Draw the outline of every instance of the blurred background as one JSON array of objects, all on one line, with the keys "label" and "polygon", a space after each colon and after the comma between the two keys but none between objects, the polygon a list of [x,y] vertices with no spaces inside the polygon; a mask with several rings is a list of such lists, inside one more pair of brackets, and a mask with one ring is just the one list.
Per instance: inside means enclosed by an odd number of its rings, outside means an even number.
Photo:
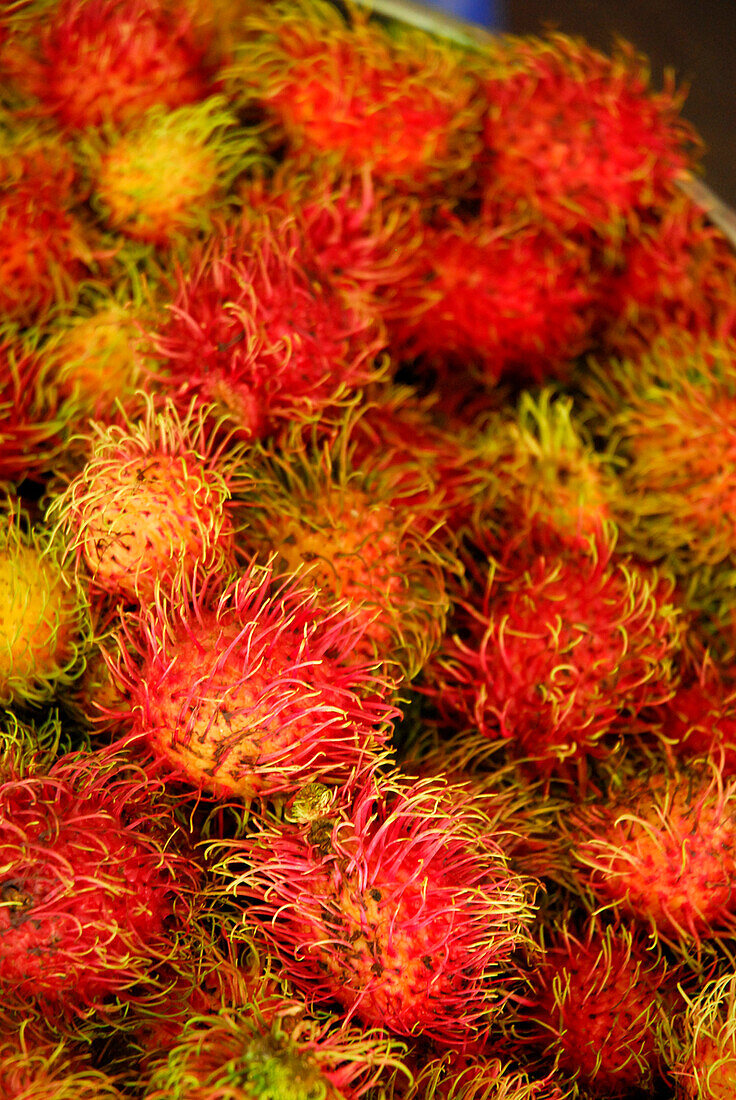
[{"label": "blurred background", "polygon": [[517,34],[541,34],[548,28],[583,37],[593,46],[608,52],[617,36],[628,40],[650,59],[654,86],[661,86],[664,69],[672,68],[678,85],[690,86],[683,113],[698,131],[707,148],[704,160],[706,182],[720,198],[736,209],[736,0],[423,0],[430,6],[449,11],[458,17]]}]

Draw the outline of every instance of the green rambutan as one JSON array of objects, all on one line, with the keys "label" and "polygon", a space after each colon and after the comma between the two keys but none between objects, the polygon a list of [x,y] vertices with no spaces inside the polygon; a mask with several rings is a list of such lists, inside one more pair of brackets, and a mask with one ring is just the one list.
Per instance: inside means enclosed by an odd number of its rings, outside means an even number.
[{"label": "green rambutan", "polygon": [[246,800],[291,792],[311,781],[344,783],[354,770],[375,766],[390,732],[389,725],[398,712],[385,700],[390,688],[370,666],[350,661],[363,630],[342,604],[323,610],[314,591],[291,579],[276,583],[270,569],[251,565],[245,573],[221,584],[213,574],[194,582],[189,591],[180,586],[167,601],[158,592],[151,606],[127,617],[121,627],[117,678],[130,700],[130,738],[123,737],[154,756],[173,777],[223,798],[232,795]]},{"label": "green rambutan", "polygon": [[178,239],[211,230],[219,211],[226,212],[229,189],[234,179],[257,159],[257,143],[251,132],[241,126],[223,96],[212,96],[198,103],[169,109],[156,105],[123,131],[106,128],[88,138],[84,150],[87,171],[91,178],[93,207],[104,225],[129,237],[163,247]]},{"label": "green rambutan", "polygon": [[168,1100],[173,1096],[188,1100],[270,1100],[278,1098],[293,1100],[355,1100],[367,1094],[381,1079],[402,1072],[400,1057],[403,1047],[380,1029],[336,1028],[334,1020],[276,1018],[267,1021],[255,1010],[245,1011],[222,1010],[216,1017],[203,1015],[191,1021],[165,1063],[155,1069],[142,1094],[145,1100]]},{"label": "green rambutan", "polygon": [[678,1090],[676,1095],[684,1100],[730,1100],[736,1088],[736,974],[728,972],[705,983],[694,997],[686,997],[686,1008],[672,1020],[669,1027],[664,1030],[664,1046]]},{"label": "green rambutan", "polygon": [[233,566],[233,529],[229,509],[229,460],[222,442],[216,441],[201,409],[181,418],[169,402],[158,412],[149,398],[143,419],[118,425],[92,424],[90,457],[80,473],[50,503],[47,514],[64,534],[67,557],[74,557],[78,576],[87,581],[93,593],[134,602],[151,600],[158,585],[173,585],[179,575],[191,576],[197,568],[215,572]]},{"label": "green rambutan", "polygon": [[616,908],[650,932],[651,938],[697,952],[702,941],[733,937],[736,920],[736,835],[734,808],[736,781],[724,779],[715,762],[694,761],[668,770],[661,764],[633,771],[622,766],[610,779],[606,795],[582,804],[567,814],[561,825],[570,843],[571,859],[579,870],[579,883],[592,891],[599,904]]},{"label": "green rambutan", "polygon": [[73,753],[60,758],[45,772],[7,779],[0,785],[0,975],[4,1002],[20,1011],[34,997],[60,1017],[95,1007],[103,1014],[152,980],[151,969],[175,950],[177,927],[185,922],[190,894],[199,884],[201,872],[189,853],[182,853],[183,835],[160,783],[115,755]]},{"label": "green rambutan", "polygon": [[233,97],[262,106],[287,141],[289,154],[310,162],[322,155],[337,155],[348,165],[370,167],[376,177],[403,191],[465,191],[474,174],[474,161],[480,151],[483,101],[466,55],[455,46],[398,24],[389,31],[357,5],[348,5],[347,18],[331,4],[319,0],[278,0],[244,22],[244,33],[226,77]]},{"label": "green rambutan", "polygon": [[677,1005],[674,970],[626,927],[603,923],[599,917],[591,917],[580,926],[569,918],[550,931],[543,929],[543,947],[530,975],[529,1003],[519,1007],[520,1044],[537,1048],[543,1060],[575,1085],[574,1096],[616,1098],[649,1095],[663,1081],[665,1070],[658,1039],[658,1029]]},{"label": "green rambutan", "polygon": [[484,180],[485,201],[559,227],[564,233],[618,241],[643,212],[667,203],[676,180],[695,165],[700,144],[693,129],[680,115],[684,95],[675,89],[672,73],[667,71],[663,90],[654,92],[645,60],[627,43],[620,43],[610,58],[575,38],[553,33],[544,39],[509,37],[494,47],[488,60],[484,88],[488,106],[484,130],[487,164]]},{"label": "green rambutan", "polygon": [[246,926],[256,929],[284,965],[294,986],[303,992],[309,1005],[338,1001],[346,1011],[346,1019],[382,1026],[400,1035],[423,1036],[445,1046],[464,1047],[485,1038],[494,1017],[515,989],[514,955],[527,943],[527,927],[532,915],[535,884],[511,871],[483,813],[467,799],[466,790],[436,780],[414,781],[388,775],[378,780],[374,776],[342,788],[310,814],[291,813],[283,820],[265,816],[243,841],[225,842],[223,857],[214,869],[228,879],[228,891],[243,908]]},{"label": "green rambutan", "polygon": [[72,683],[82,672],[91,633],[89,604],[73,573],[63,562],[63,546],[43,529],[30,527],[16,509],[8,508],[2,518],[0,529],[0,704],[22,703],[39,704],[49,701],[58,689]]},{"label": "green rambutan", "polygon": [[456,585],[449,632],[426,672],[422,688],[455,729],[459,722],[476,727],[487,736],[505,738],[515,755],[527,757],[543,769],[565,770],[565,762],[607,752],[603,737],[623,711],[630,716],[669,699],[676,684],[675,660],[681,644],[683,624],[673,596],[673,584],[667,577],[615,552],[615,532],[610,524],[583,545],[562,545],[544,528],[524,528],[504,544],[495,559],[479,546],[460,555],[467,573],[462,588]]},{"label": "green rambutan", "polygon": [[185,5],[178,5],[162,0],[59,0],[49,13],[41,3],[34,26],[26,17],[28,87],[40,100],[40,110],[55,117],[63,130],[80,131],[107,123],[126,124],[141,116],[152,105],[174,108],[203,99],[212,91],[211,76],[206,64],[207,42],[199,39]]},{"label": "green rambutan", "polygon": [[412,1067],[414,1081],[409,1088],[401,1090],[401,1100],[565,1100],[567,1094],[550,1076],[540,1077],[491,1054],[466,1056],[452,1051],[430,1059],[420,1058],[417,1071]]},{"label": "green rambutan", "polygon": [[174,399],[186,407],[194,400],[227,416],[238,433],[248,439],[266,436],[296,419],[308,422],[383,373],[376,360],[386,343],[374,315],[353,306],[336,287],[313,273],[319,266],[313,259],[310,247],[300,237],[295,223],[287,222],[275,228],[262,221],[257,229],[231,229],[211,237],[206,247],[196,253],[187,271],[178,270],[178,289],[168,308],[170,316],[151,337],[163,369],[162,381]]}]

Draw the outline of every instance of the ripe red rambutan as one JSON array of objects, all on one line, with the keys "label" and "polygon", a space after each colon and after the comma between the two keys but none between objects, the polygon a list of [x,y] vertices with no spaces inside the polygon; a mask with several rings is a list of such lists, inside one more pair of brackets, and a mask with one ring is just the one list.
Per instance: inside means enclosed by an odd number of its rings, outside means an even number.
[{"label": "ripe red rambutan", "polygon": [[264,455],[257,449],[237,473],[246,481],[238,543],[246,552],[271,561],[278,573],[298,573],[304,584],[315,588],[326,609],[342,603],[351,608],[364,634],[351,659],[359,661],[378,661],[390,676],[394,665],[400,678],[413,679],[439,644],[445,627],[448,604],[444,574],[452,565],[449,553],[442,554],[431,538],[437,512],[423,508],[419,500],[404,497],[390,471],[376,469],[372,464],[358,465],[351,461],[350,446],[354,418],[348,414],[332,442],[308,448],[297,438],[285,437],[282,454]]},{"label": "ripe red rambutan", "polygon": [[197,568],[215,572],[233,565],[233,530],[229,510],[228,457],[223,457],[223,445],[215,441],[201,410],[181,418],[169,403],[157,412],[152,401],[148,399],[144,418],[132,423],[106,425],[92,424],[92,450],[86,465],[64,490],[52,499],[47,514],[64,534],[67,557],[74,557],[78,574],[96,594],[133,601],[151,600],[158,585],[173,585],[179,575],[191,576]]},{"label": "ripe red rambutan", "polygon": [[223,96],[212,96],[198,103],[167,109],[157,104],[122,131],[106,128],[88,137],[84,147],[86,167],[91,177],[92,205],[103,224],[125,236],[163,247],[178,239],[211,230],[219,210],[227,210],[227,195],[233,180],[257,159],[257,141],[229,109]]},{"label": "ripe red rambutan", "polygon": [[665,576],[615,552],[615,530],[607,524],[599,538],[590,538],[586,546],[563,545],[534,528],[524,529],[504,545],[500,558],[472,551],[460,555],[467,572],[463,591],[457,591],[448,634],[426,673],[422,689],[456,728],[459,720],[489,736],[505,738],[515,755],[527,757],[541,768],[565,770],[565,761],[607,752],[603,737],[622,712],[632,716],[645,707],[658,706],[672,694],[676,681],[675,661],[684,629],[673,596],[673,583]]},{"label": "ripe red rambutan", "polygon": [[580,380],[589,415],[594,414],[600,434],[615,441],[615,456],[620,460],[619,481],[622,491],[617,495],[615,513],[625,547],[650,560],[665,559],[675,573],[689,575],[695,567],[725,564],[732,570],[736,546],[736,529],[732,518],[736,509],[736,478],[732,475],[736,450],[736,343],[674,327],[662,331],[647,349],[633,359],[591,362]]},{"label": "ripe red rambutan", "polygon": [[244,33],[227,76],[232,96],[264,107],[288,143],[289,154],[311,160],[324,154],[339,156],[348,166],[369,166],[378,178],[403,191],[425,191],[442,187],[446,191],[464,191],[475,174],[474,162],[481,148],[483,100],[464,51],[399,23],[389,32],[357,5],[349,5],[346,19],[334,5],[318,0],[279,0],[244,22]]},{"label": "ripe red rambutan", "polygon": [[569,1081],[575,1082],[574,1096],[615,1098],[649,1094],[663,1080],[665,1068],[658,1040],[658,1029],[678,1005],[674,969],[626,927],[603,923],[599,917],[591,917],[580,926],[569,918],[551,930],[543,929],[543,949],[530,974],[529,1003],[519,1007],[520,1045],[530,1044]]},{"label": "ripe red rambutan", "polygon": [[363,632],[342,605],[324,611],[315,592],[292,580],[275,583],[270,569],[251,565],[245,573],[223,584],[212,575],[174,591],[169,602],[158,593],[149,608],[127,616],[121,628],[117,678],[130,698],[130,740],[155,757],[173,777],[222,797],[234,795],[245,800],[294,790],[311,781],[344,782],[354,770],[374,765],[389,734],[389,724],[398,712],[385,699],[389,689],[370,666],[349,661]]},{"label": "ripe red rambutan", "polygon": [[73,574],[63,563],[63,546],[44,529],[31,527],[17,509],[9,508],[0,519],[0,706],[15,703],[41,704],[50,700],[58,689],[73,682],[84,668],[84,657],[90,642],[91,627],[88,601]]},{"label": "ripe red rambutan", "polygon": [[733,936],[736,919],[736,832],[734,811],[736,780],[724,780],[715,762],[693,762],[669,770],[662,766],[639,768],[635,774],[623,766],[611,777],[606,797],[587,802],[565,816],[561,826],[569,840],[572,861],[579,869],[579,882],[590,889],[600,904],[614,907],[651,931],[651,937],[688,949],[698,949],[701,941]]},{"label": "ripe red rambutan", "polygon": [[106,123],[127,124],[155,105],[173,108],[205,98],[213,88],[206,63],[207,42],[198,37],[186,7],[161,0],[59,0],[50,13],[40,5],[35,26],[26,30],[28,38],[29,87],[40,101],[40,110],[53,116],[64,130],[80,131]]},{"label": "ripe red rambutan", "polygon": [[483,180],[486,201],[559,227],[565,233],[619,240],[639,215],[668,201],[675,180],[696,164],[700,143],[692,127],[680,115],[684,95],[675,89],[672,74],[667,72],[663,90],[653,91],[647,64],[628,43],[620,43],[610,58],[569,35],[553,34],[544,39],[510,37],[490,53],[484,89],[488,104],[484,131],[487,165]]},{"label": "ripe red rambutan", "polygon": [[152,981],[151,968],[174,951],[177,925],[187,919],[187,894],[199,885],[200,871],[190,854],[178,854],[182,832],[175,823],[162,786],[124,760],[87,753],[73,753],[58,759],[45,773],[6,779],[0,786],[0,976],[4,1002],[21,1010],[35,997],[63,1016],[95,1006],[104,1014],[118,996],[123,999]]},{"label": "ripe red rambutan", "polygon": [[716,760],[723,777],[736,776],[736,691],[730,667],[721,668],[707,655],[683,681],[672,696],[656,713],[654,733],[664,742],[669,755],[681,760],[709,756]]},{"label": "ripe red rambutan", "polygon": [[513,956],[526,942],[534,895],[534,884],[511,871],[480,810],[468,803],[464,790],[436,780],[413,781],[385,776],[344,787],[314,811],[297,813],[294,805],[284,821],[266,817],[244,841],[225,842],[223,857],[214,870],[229,878],[228,889],[244,909],[244,922],[258,931],[284,965],[294,986],[305,994],[309,1005],[336,1000],[346,1009],[346,1017],[381,1026],[401,1035],[422,1035],[438,1043],[462,1048],[487,1036],[489,1025],[514,988]]},{"label": "ripe red rambutan", "polygon": [[595,300],[594,278],[585,250],[542,226],[488,218],[469,221],[450,216],[438,225],[427,224],[418,236],[411,252],[412,270],[378,303],[387,326],[392,354],[398,359],[422,358],[438,370],[475,370],[484,383],[492,387],[503,375],[527,382],[568,375],[573,360],[590,346]]},{"label": "ripe red rambutan", "polygon": [[263,1100],[267,1097],[287,1097],[302,1100],[320,1096],[321,1100],[359,1100],[384,1078],[388,1081],[403,1069],[399,1058],[403,1047],[380,1029],[336,1028],[334,1019],[278,1018],[266,1020],[256,1011],[222,1011],[216,1016],[200,1016],[185,1028],[179,1044],[169,1053],[167,1061],[155,1069],[143,1093],[144,1100],[166,1100],[175,1095],[183,1100],[218,1100],[226,1095],[229,1100]]},{"label": "ripe red rambutan", "polygon": [[375,361],[385,343],[374,316],[352,306],[329,281],[315,277],[311,251],[290,222],[275,229],[263,221],[257,231],[231,230],[212,237],[206,247],[194,257],[188,271],[178,270],[178,289],[169,307],[170,317],[151,338],[163,365],[163,383],[174,400],[187,406],[193,399],[226,414],[238,432],[248,439],[263,437],[296,419],[309,420],[381,374]]}]

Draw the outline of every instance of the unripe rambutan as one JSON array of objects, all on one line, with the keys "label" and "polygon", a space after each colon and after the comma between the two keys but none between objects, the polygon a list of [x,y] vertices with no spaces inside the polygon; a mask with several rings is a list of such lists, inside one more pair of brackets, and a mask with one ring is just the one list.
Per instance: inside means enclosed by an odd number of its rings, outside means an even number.
[{"label": "unripe rambutan", "polygon": [[420,357],[439,370],[475,368],[485,384],[492,387],[502,375],[526,382],[568,375],[573,360],[590,346],[595,295],[589,260],[584,249],[539,226],[492,218],[464,222],[454,216],[438,226],[426,225],[411,252],[412,269],[379,304],[388,330],[391,350],[398,360]]},{"label": "unripe rambutan", "polygon": [[410,1087],[401,1090],[401,1100],[565,1100],[566,1092],[550,1077],[537,1077],[507,1061],[492,1055],[463,1055],[452,1051],[426,1061],[426,1056],[418,1059],[418,1069],[410,1061],[413,1077]]},{"label": "unripe rambutan", "polygon": [[479,154],[483,104],[463,50],[398,23],[390,33],[356,5],[349,6],[347,21],[333,6],[320,0],[280,0],[269,5],[264,13],[244,20],[244,36],[227,76],[234,97],[264,106],[287,139],[290,152],[309,160],[324,154],[336,154],[351,166],[370,166],[377,177],[402,190],[423,191],[439,187],[462,192],[473,178],[475,157]]},{"label": "unripe rambutan", "polygon": [[205,65],[207,43],[197,39],[187,7],[160,0],[60,0],[49,15],[40,10],[29,46],[36,79],[29,82],[44,111],[53,115],[64,129],[79,131],[109,122],[119,125],[133,121],[154,104],[173,108],[205,98],[211,89],[211,76]]},{"label": "unripe rambutan", "polygon": [[185,894],[199,884],[200,872],[190,856],[175,851],[180,832],[160,784],[119,758],[72,753],[53,764],[45,774],[33,774],[0,784],[0,979],[5,1003],[21,1008],[34,996],[62,1016],[95,1005],[104,1013],[118,997],[132,996],[134,987],[144,988],[153,965],[174,950],[177,923],[186,918]]},{"label": "unripe rambutan", "polygon": [[527,757],[544,770],[565,769],[565,761],[607,751],[602,739],[622,711],[630,715],[665,701],[672,694],[677,679],[674,661],[680,647],[683,628],[670,580],[657,572],[615,553],[615,532],[608,524],[599,538],[590,538],[586,546],[561,545],[542,530],[524,529],[504,545],[499,559],[471,551],[461,556],[467,572],[466,590],[458,593],[448,635],[427,672],[422,689],[456,727],[458,721],[475,726],[489,737],[505,737],[515,755]]},{"label": "unripe rambutan", "polygon": [[487,167],[484,179],[486,200],[558,226],[563,232],[618,240],[641,213],[668,201],[675,179],[693,165],[700,145],[693,129],[680,115],[683,94],[675,90],[671,72],[666,74],[663,91],[654,92],[645,60],[623,42],[609,58],[578,39],[555,33],[545,39],[509,37],[489,57],[485,86],[488,108],[485,124]]},{"label": "unripe rambutan", "polygon": [[468,804],[464,790],[435,780],[417,783],[387,776],[342,788],[325,809],[284,820],[264,818],[258,829],[242,841],[228,842],[218,871],[230,879],[229,890],[243,907],[245,924],[256,928],[284,964],[295,987],[303,991],[309,1004],[338,1000],[351,1018],[386,1027],[400,1035],[423,1035],[443,1045],[463,1047],[486,1036],[494,1016],[513,991],[513,954],[525,944],[533,897],[532,882],[513,873],[478,808]]},{"label": "unripe rambutan", "polygon": [[337,1032],[334,1019],[264,1020],[256,1011],[223,1011],[216,1016],[202,1016],[192,1021],[185,1029],[180,1042],[169,1054],[167,1062],[155,1070],[143,1093],[144,1100],[168,1100],[174,1095],[183,1100],[259,1100],[282,1098],[292,1100],[355,1100],[369,1092],[379,1080],[401,1070],[400,1054],[403,1048],[379,1029],[344,1028]]},{"label": "unripe rambutan", "polygon": [[675,1017],[665,1032],[665,1049],[678,1090],[676,1095],[684,1100],[730,1100],[736,1088],[736,974],[729,972],[705,983],[696,995],[688,998],[685,1011]]},{"label": "unripe rambutan", "polygon": [[571,857],[579,869],[580,882],[591,889],[599,903],[616,907],[650,931],[653,938],[697,950],[702,940],[732,937],[736,923],[736,830],[734,810],[736,780],[724,781],[715,763],[696,762],[670,770],[640,768],[635,776],[622,767],[611,779],[607,797],[586,803],[567,815],[562,825],[570,843]]},{"label": "unripe rambutan", "polygon": [[587,918],[581,927],[567,919],[548,933],[545,928],[542,956],[534,960],[527,1003],[519,1008],[521,1046],[529,1043],[569,1081],[575,1082],[574,1096],[616,1098],[652,1094],[652,1089],[662,1082],[665,1068],[658,1042],[658,1028],[678,1004],[674,973],[667,963],[625,927],[603,923],[599,917]]},{"label": "unripe rambutan", "polygon": [[214,440],[201,411],[197,415],[192,408],[182,419],[169,403],[158,413],[149,399],[144,418],[134,424],[92,425],[94,440],[88,462],[64,491],[52,499],[47,513],[64,533],[68,556],[74,556],[79,577],[87,577],[93,591],[117,599],[121,597],[132,602],[152,600],[157,584],[172,585],[180,575],[191,576],[197,568],[216,572],[232,564],[233,532],[228,507],[230,496],[227,461],[223,456],[223,445]]},{"label": "unripe rambutan", "polygon": [[85,147],[87,167],[92,179],[92,203],[103,223],[110,228],[129,237],[163,247],[180,237],[211,230],[218,208],[224,207],[229,188],[234,178],[256,159],[256,141],[229,110],[223,97],[213,96],[199,103],[168,110],[160,106],[152,107],[132,126],[123,131],[105,130],[89,139]]},{"label": "unripe rambutan", "polygon": [[234,428],[247,440],[267,435],[296,419],[308,421],[381,374],[375,360],[384,347],[384,337],[373,315],[353,307],[327,280],[315,279],[311,251],[298,235],[296,225],[288,222],[274,229],[264,221],[257,231],[233,230],[212,237],[206,247],[194,257],[188,272],[178,271],[178,290],[169,307],[170,318],[153,336],[154,347],[162,359],[163,379],[174,399],[186,406],[193,400],[215,408],[229,418]]},{"label": "unripe rambutan", "polygon": [[442,555],[430,538],[436,514],[422,506],[421,501],[406,497],[389,470],[378,471],[370,461],[358,467],[349,456],[354,417],[347,415],[333,441],[322,446],[306,447],[298,438],[285,437],[283,455],[263,456],[256,450],[249,462],[237,471],[249,484],[243,495],[243,529],[238,536],[240,546],[270,561],[279,573],[298,573],[304,584],[314,587],[326,609],[343,602],[353,611],[364,632],[353,658],[358,661],[377,661],[391,673],[395,664],[402,678],[413,679],[441,641],[449,605],[443,572],[451,567],[450,554]]},{"label": "unripe rambutan", "polygon": [[20,515],[11,509],[3,516],[0,531],[0,703],[42,703],[48,701],[58,689],[74,681],[82,671],[84,654],[89,644],[91,630],[88,602],[73,574],[63,563],[63,547],[44,530],[24,529]]},{"label": "unripe rambutan", "polygon": [[619,475],[621,491],[617,498],[616,515],[625,544],[642,557],[654,560],[664,557],[676,572],[687,574],[695,567],[727,563],[731,569],[736,552],[736,529],[732,520],[736,506],[736,480],[732,474],[736,438],[734,412],[736,405],[736,341],[718,341],[706,334],[693,334],[677,327],[665,330],[633,360],[592,362],[580,380],[589,415],[595,413],[600,434],[616,440],[616,455],[622,460]]},{"label": "unripe rambutan", "polygon": [[375,765],[397,711],[385,699],[389,689],[370,666],[349,662],[363,631],[343,606],[323,611],[314,592],[291,580],[275,583],[270,570],[253,566],[225,585],[210,576],[187,592],[183,587],[173,592],[171,602],[159,597],[139,615],[128,615],[122,627],[118,678],[130,695],[132,740],[159,759],[169,773],[191,785],[222,796],[233,795],[244,800],[294,790],[311,781],[345,782],[353,770]]}]

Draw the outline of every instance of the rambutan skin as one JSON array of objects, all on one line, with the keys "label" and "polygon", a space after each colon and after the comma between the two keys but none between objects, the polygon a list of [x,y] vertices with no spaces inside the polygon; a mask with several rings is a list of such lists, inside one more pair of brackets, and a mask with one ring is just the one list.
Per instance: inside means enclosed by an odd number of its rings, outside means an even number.
[{"label": "rambutan skin", "polygon": [[159,598],[137,615],[128,615],[120,633],[120,651],[113,677],[122,686],[130,705],[131,740],[144,752],[151,753],[172,776],[222,797],[233,795],[246,800],[292,791],[313,780],[329,783],[345,782],[354,770],[376,765],[398,711],[388,699],[392,684],[376,674],[374,664],[355,664],[349,659],[363,632],[354,615],[339,606],[329,611],[320,606],[316,593],[293,579],[275,581],[271,569],[251,565],[246,572],[228,580],[211,576],[187,589],[175,589],[170,599]]},{"label": "rambutan skin", "polygon": [[2,859],[0,895],[0,980],[9,1003],[19,1003],[38,996],[64,1013],[98,1003],[144,981],[152,965],[174,948],[173,930],[169,927],[175,914],[184,919],[187,893],[199,885],[200,871],[189,855],[177,854],[176,837],[182,831],[175,825],[161,788],[144,773],[111,757],[74,753],[57,760],[47,772],[6,780],[0,787],[0,824]]},{"label": "rambutan skin", "polygon": [[467,804],[464,791],[436,780],[409,782],[385,777],[363,781],[337,793],[331,804],[304,823],[263,819],[258,830],[245,840],[227,845],[216,870],[228,879],[227,891],[243,906],[245,923],[259,932],[288,969],[291,980],[312,1005],[336,999],[344,1006],[348,1018],[386,1027],[400,1035],[425,1036],[440,1044],[463,1047],[486,1037],[491,1021],[514,985],[512,956],[525,945],[536,884],[511,872],[481,813]]}]

